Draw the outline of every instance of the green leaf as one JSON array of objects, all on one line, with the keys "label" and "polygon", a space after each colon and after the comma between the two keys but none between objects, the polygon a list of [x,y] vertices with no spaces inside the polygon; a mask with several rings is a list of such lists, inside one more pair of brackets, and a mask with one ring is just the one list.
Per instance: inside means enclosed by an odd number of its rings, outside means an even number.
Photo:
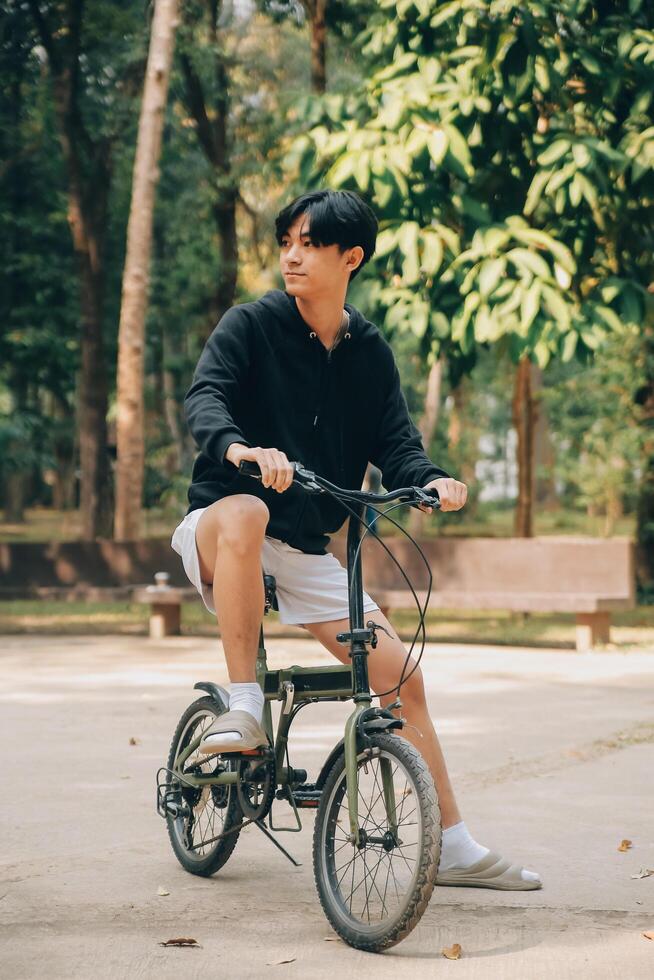
[{"label": "green leaf", "polygon": [[487,260],[482,263],[478,281],[481,296],[484,300],[490,296],[504,274],[506,270],[506,258],[496,258]]},{"label": "green leaf", "polygon": [[411,311],[411,329],[415,336],[422,338],[426,333],[429,323],[429,316],[430,312],[429,305],[423,300],[416,300],[413,304]]},{"label": "green leaf", "polygon": [[591,155],[586,145],[582,143],[578,142],[572,145],[572,152],[573,158],[578,167],[582,169],[588,166],[591,161]]},{"label": "green leaf", "polygon": [[404,281],[409,285],[415,283],[419,278],[418,241],[418,234],[419,228],[417,222],[405,222],[401,226],[397,235],[397,240],[399,248],[404,258],[402,265],[402,276]]},{"label": "green leaf", "polygon": [[568,190],[570,202],[573,207],[578,207],[581,201],[583,193],[582,183],[578,180],[579,175],[575,175],[570,183]]},{"label": "green leaf", "polygon": [[543,167],[548,167],[555,163],[567,153],[570,147],[570,142],[565,139],[557,139],[544,150],[538,157],[538,163]]},{"label": "green leaf", "polygon": [[397,228],[386,228],[379,232],[376,239],[375,254],[378,257],[382,257],[388,254],[396,248],[397,244]]},{"label": "green leaf", "polygon": [[547,233],[539,229],[529,228],[515,232],[515,237],[521,239],[529,244],[533,244],[549,251],[564,269],[572,275],[576,274],[576,264],[572,255],[567,247]]},{"label": "green leaf", "polygon": [[447,339],[450,335],[450,322],[446,315],[439,311],[432,311],[430,317],[430,321],[433,333],[440,339]]},{"label": "green leaf", "polygon": [[541,339],[534,345],[534,354],[539,367],[544,370],[547,366],[551,358],[551,352],[546,342]]},{"label": "green leaf", "polygon": [[347,181],[353,174],[356,159],[355,155],[351,153],[347,153],[339,158],[327,172],[325,176],[325,183],[337,188]]},{"label": "green leaf", "polygon": [[394,184],[390,181],[386,175],[380,177],[375,175],[373,177],[374,201],[381,210],[385,209],[392,198],[394,189]]},{"label": "green leaf", "polygon": [[448,138],[449,147],[448,149],[450,156],[454,158],[459,165],[465,176],[472,176],[473,170],[469,148],[467,143],[464,137],[456,127],[452,125],[446,125],[444,128]]},{"label": "green leaf", "polygon": [[543,93],[547,93],[550,88],[550,80],[549,67],[546,58],[541,55],[537,55],[535,61],[535,76],[538,86]]},{"label": "green leaf", "polygon": [[507,257],[511,260],[521,274],[527,272],[538,278],[547,279],[551,277],[551,270],[547,263],[541,256],[534,252],[527,249],[517,247],[512,249],[507,253]]},{"label": "green leaf", "polygon": [[444,255],[443,243],[439,235],[433,231],[423,230],[422,235],[422,267],[428,275],[435,275],[438,271],[442,263]]},{"label": "green leaf", "polygon": [[527,333],[538,313],[540,306],[541,289],[539,281],[533,281],[527,290],[524,291],[521,303],[520,315],[521,327],[521,333],[526,336]]},{"label": "green leaf", "polygon": [[578,56],[581,63],[591,75],[600,75],[602,70],[599,61],[587,52],[580,52]]},{"label": "green leaf", "polygon": [[474,338],[478,343],[495,342],[504,332],[501,323],[495,318],[486,304],[481,305],[475,316],[474,321]]},{"label": "green leaf", "polygon": [[427,139],[427,143],[430,155],[435,164],[439,166],[442,162],[448,149],[449,143],[448,136],[444,130],[439,128],[430,132]]},{"label": "green leaf", "polygon": [[615,312],[610,307],[598,304],[596,307],[596,312],[610,329],[620,333],[623,331],[623,326],[622,322]]},{"label": "green leaf", "polygon": [[578,340],[578,334],[574,331],[570,331],[564,336],[561,358],[564,363],[571,361],[575,354]]},{"label": "green leaf", "polygon": [[370,173],[370,152],[366,150],[362,150],[359,154],[354,167],[353,175],[362,192],[366,192],[369,186],[371,174]]},{"label": "green leaf", "polygon": [[561,332],[566,332],[570,329],[571,323],[571,315],[569,306],[557,290],[550,286],[544,285],[542,289],[542,293],[545,304],[552,318]]},{"label": "green leaf", "polygon": [[414,158],[420,154],[428,144],[428,133],[425,129],[413,128],[404,145],[407,154]]},{"label": "green leaf", "polygon": [[528,191],[523,212],[525,215],[531,215],[536,208],[541,198],[545,186],[554,172],[550,170],[544,170],[537,173],[533,179]]},{"label": "green leaf", "polygon": [[510,237],[510,233],[505,227],[499,226],[492,226],[480,232],[485,250],[491,255],[506,245]]},{"label": "green leaf", "polygon": [[430,26],[433,28],[437,28],[451,18],[453,18],[460,10],[462,6],[460,0],[456,0],[456,2],[447,3],[442,6],[435,12],[430,21]]}]

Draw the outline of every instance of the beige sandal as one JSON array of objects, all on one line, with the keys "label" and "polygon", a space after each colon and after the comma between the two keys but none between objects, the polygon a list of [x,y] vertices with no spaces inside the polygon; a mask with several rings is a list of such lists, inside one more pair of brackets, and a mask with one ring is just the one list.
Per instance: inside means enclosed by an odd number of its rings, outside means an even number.
[{"label": "beige sandal", "polygon": [[471,887],[479,887],[503,890],[532,890],[542,888],[542,880],[523,880],[520,866],[511,863],[497,853],[489,852],[484,858],[467,868],[452,868],[445,872],[437,874],[436,885]]},{"label": "beige sandal", "polygon": [[[206,731],[198,748],[198,752],[206,754],[225,752],[238,752],[252,750],[268,744],[267,735],[261,726],[248,711],[240,710],[231,710],[221,715]],[[237,741],[233,740],[226,742],[220,737],[228,732],[232,733],[237,732],[241,738]]]}]

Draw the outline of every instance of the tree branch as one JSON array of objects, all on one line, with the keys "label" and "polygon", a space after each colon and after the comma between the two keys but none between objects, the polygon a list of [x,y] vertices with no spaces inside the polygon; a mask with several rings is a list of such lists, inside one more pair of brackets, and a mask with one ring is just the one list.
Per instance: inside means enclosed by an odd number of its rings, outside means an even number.
[{"label": "tree branch", "polygon": [[214,167],[219,163],[218,156],[213,136],[213,128],[207,115],[205,98],[202,84],[193,66],[189,54],[181,53],[180,59],[185,82],[185,99],[187,106],[197,125],[198,138],[207,157]]}]

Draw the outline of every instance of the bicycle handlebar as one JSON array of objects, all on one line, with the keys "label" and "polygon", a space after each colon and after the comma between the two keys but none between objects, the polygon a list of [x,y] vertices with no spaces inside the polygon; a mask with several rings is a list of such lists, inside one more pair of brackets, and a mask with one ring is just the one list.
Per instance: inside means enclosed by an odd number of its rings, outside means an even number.
[{"label": "bicycle handlebar", "polygon": [[[364,503],[374,504],[395,501],[403,501],[415,507],[420,503],[436,509],[440,509],[440,499],[436,489],[428,492],[418,487],[408,487],[382,494],[340,488],[306,468],[300,462],[291,462],[294,472],[293,482],[297,483],[310,493],[323,493],[328,491],[337,496]],[[259,464],[253,461],[242,460],[239,464],[239,472],[257,479],[262,479],[262,474]]]}]

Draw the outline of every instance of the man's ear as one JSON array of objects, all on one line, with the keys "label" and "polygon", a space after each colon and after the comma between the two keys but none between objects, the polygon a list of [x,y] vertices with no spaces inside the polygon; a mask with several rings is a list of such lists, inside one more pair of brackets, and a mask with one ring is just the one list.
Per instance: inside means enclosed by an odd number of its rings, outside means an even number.
[{"label": "man's ear", "polygon": [[350,272],[354,271],[362,263],[364,256],[364,252],[362,246],[355,246],[349,250],[349,254],[346,260],[346,264]]}]

